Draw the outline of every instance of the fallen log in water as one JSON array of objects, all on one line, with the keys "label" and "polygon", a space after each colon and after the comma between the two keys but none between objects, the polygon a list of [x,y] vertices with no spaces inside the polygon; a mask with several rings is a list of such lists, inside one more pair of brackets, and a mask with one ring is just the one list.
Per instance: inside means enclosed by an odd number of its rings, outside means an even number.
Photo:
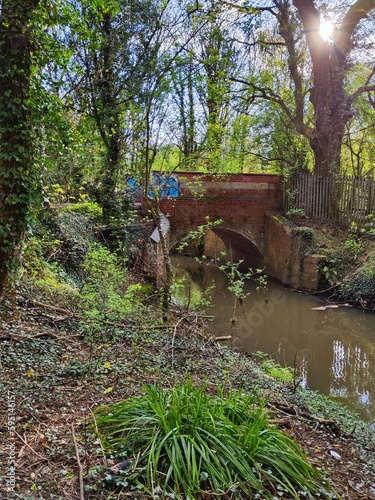
[{"label": "fallen log in water", "polygon": [[322,306],[311,308],[311,310],[322,311],[332,309],[337,309],[340,307],[352,307],[350,304],[346,303],[344,304],[331,304],[324,306]]}]

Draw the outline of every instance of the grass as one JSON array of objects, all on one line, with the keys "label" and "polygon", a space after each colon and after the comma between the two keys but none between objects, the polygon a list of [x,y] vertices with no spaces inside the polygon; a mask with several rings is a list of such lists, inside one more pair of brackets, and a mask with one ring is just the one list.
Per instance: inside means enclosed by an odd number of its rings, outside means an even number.
[{"label": "grass", "polygon": [[245,395],[240,391],[226,393],[220,386],[214,395],[207,394],[204,387],[195,388],[192,382],[188,381],[165,391],[158,385],[147,385],[144,396],[134,397],[96,410],[96,423],[104,448],[122,459],[126,457],[134,461],[129,478],[150,494],[161,492],[163,497],[194,499],[210,494],[227,498],[256,498],[256,493],[265,499],[273,497],[275,493],[282,496],[284,492],[294,498],[300,498],[301,491],[306,498],[315,498],[314,493],[320,490],[321,474],[307,463],[301,450],[291,439],[269,424],[264,406],[254,395]]}]

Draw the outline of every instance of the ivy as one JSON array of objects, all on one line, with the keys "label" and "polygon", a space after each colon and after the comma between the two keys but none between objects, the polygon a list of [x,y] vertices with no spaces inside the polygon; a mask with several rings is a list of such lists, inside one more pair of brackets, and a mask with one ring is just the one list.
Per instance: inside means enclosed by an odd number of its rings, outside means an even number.
[{"label": "ivy", "polygon": [[32,71],[32,47],[30,27],[30,20],[34,11],[38,6],[39,0],[3,0],[0,21],[0,66],[2,70],[0,74],[0,208],[2,216],[0,220],[0,297],[3,297],[8,279],[17,261],[17,255],[22,237],[28,225],[31,206],[37,195],[38,178],[34,164],[34,133],[32,123],[33,106],[30,100],[30,78]]}]

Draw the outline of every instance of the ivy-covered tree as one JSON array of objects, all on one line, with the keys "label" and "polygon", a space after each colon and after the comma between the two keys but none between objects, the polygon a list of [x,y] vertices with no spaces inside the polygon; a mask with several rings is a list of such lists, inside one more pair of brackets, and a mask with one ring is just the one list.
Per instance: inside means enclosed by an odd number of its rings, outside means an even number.
[{"label": "ivy-covered tree", "polygon": [[40,0],[2,0],[0,15],[0,170],[0,298],[4,297],[9,277],[16,264],[21,241],[28,224],[31,205],[37,195],[38,176],[34,162],[35,148],[32,119],[33,107],[30,97],[32,67],[33,33],[31,21]]}]

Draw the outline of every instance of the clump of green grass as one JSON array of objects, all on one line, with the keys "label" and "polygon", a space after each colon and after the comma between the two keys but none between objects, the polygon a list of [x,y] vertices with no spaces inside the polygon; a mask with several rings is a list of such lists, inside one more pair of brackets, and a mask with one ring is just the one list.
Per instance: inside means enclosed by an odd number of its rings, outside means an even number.
[{"label": "clump of green grass", "polygon": [[158,490],[164,497],[197,499],[211,493],[226,498],[269,498],[285,493],[299,499],[301,494],[308,498],[315,498],[314,493],[319,491],[322,498],[321,473],[309,465],[299,447],[288,437],[268,423],[263,403],[259,403],[254,396],[232,391],[226,394],[220,386],[215,395],[206,394],[204,387],[195,388],[192,382],[188,382],[164,391],[161,386],[147,385],[145,395],[130,398],[107,407],[101,407],[96,410],[96,422],[104,447],[122,458],[136,459],[129,477],[151,494]]}]

